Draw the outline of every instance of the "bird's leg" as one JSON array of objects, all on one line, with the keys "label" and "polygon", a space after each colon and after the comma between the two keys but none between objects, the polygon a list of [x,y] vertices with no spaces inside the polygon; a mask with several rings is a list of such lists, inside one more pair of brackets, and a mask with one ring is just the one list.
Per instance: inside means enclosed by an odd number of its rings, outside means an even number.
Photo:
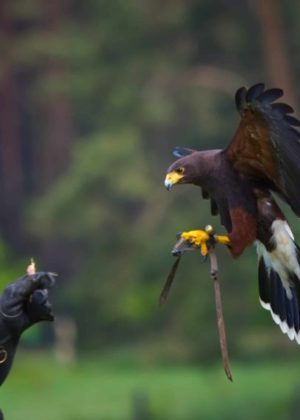
[{"label": "bird's leg", "polygon": [[218,243],[225,245],[230,245],[230,238],[226,235],[216,235],[212,226],[211,225],[207,225],[204,230],[193,230],[181,233],[181,238],[191,243],[195,247],[200,249],[201,255],[206,256],[210,247],[214,247]]},{"label": "bird's leg", "polygon": [[230,240],[228,236],[226,235],[214,235],[214,239],[217,241],[215,242],[228,246],[230,245]]}]

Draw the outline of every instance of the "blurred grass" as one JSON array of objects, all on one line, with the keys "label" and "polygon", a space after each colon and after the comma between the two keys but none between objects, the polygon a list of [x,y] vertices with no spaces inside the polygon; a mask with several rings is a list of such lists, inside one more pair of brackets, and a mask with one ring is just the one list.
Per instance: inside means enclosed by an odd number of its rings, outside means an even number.
[{"label": "blurred grass", "polygon": [[79,360],[76,366],[61,366],[51,356],[40,353],[27,354],[22,352],[18,355],[13,372],[1,390],[1,406],[8,420],[66,420],[133,419],[137,420],[156,419],[265,419],[288,419],[297,418],[300,406],[297,396],[300,389],[300,381],[299,376],[300,362],[286,363],[248,364],[232,363],[234,383],[229,383],[223,373],[221,365],[209,367],[175,365],[171,366],[141,365],[139,363],[119,361],[112,355],[101,358],[86,357]]}]

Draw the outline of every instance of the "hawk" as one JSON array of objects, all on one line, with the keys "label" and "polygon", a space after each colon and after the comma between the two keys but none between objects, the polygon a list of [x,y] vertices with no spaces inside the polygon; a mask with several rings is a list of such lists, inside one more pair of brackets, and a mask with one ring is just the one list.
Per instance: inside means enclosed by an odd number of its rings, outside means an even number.
[{"label": "hawk", "polygon": [[[293,116],[294,111],[292,107],[277,100],[283,95],[283,91],[277,88],[265,90],[264,83],[259,83],[249,88],[242,87],[236,92],[235,100],[240,116],[240,123],[229,145],[223,149],[199,151],[182,147],[175,148],[174,154],[178,159],[168,168],[165,180],[165,186],[168,190],[175,184],[193,184],[201,188],[203,199],[210,199],[212,216],[219,214],[221,222],[229,235],[223,239],[223,243],[227,244],[233,257],[238,258],[249,245],[256,244],[258,263],[259,294],[261,305],[270,312],[275,322],[288,337],[300,344],[300,251],[285,217],[275,200],[274,193],[286,202],[297,216],[300,216],[300,134],[297,129],[300,125],[300,121]],[[191,231],[190,240],[197,244],[203,242],[203,231]],[[185,238],[189,239],[188,231]]]}]

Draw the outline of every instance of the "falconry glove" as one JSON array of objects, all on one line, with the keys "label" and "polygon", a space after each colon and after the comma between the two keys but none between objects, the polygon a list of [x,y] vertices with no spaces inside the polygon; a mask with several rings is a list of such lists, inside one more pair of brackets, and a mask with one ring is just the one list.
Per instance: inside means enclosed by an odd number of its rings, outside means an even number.
[{"label": "falconry glove", "polygon": [[51,305],[48,299],[48,289],[54,285],[55,281],[55,274],[47,272],[38,272],[31,275],[26,275],[7,286],[4,291],[0,299],[0,385],[4,382],[11,368],[21,333],[34,324],[41,321],[53,321],[54,318]]}]

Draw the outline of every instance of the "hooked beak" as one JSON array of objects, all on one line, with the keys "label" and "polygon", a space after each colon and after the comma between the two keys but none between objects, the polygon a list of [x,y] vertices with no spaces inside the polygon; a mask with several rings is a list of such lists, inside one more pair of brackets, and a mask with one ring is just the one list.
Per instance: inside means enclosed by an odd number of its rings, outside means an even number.
[{"label": "hooked beak", "polygon": [[183,174],[180,174],[175,171],[169,172],[166,176],[164,183],[166,189],[169,190],[170,190],[172,186],[176,184],[183,178]]}]

